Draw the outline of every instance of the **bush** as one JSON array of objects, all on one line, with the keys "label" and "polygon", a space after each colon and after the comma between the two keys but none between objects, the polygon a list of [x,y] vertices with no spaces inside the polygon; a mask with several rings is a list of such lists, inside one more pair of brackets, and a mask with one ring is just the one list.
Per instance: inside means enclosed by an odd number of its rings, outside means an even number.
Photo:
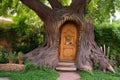
[{"label": "bush", "polygon": [[25,64],[25,69],[26,71],[31,70],[38,70],[38,69],[43,71],[47,71],[45,72],[53,70],[51,67],[47,66],[41,66],[41,67],[34,63],[29,61],[26,61]]},{"label": "bush", "polygon": [[11,22],[13,23],[8,22],[10,23],[0,23],[0,39],[6,39],[7,42],[11,44],[11,48],[14,49],[12,50],[17,52],[22,51],[24,53],[26,53],[32,50],[37,47],[38,47],[38,45],[43,43],[44,39],[43,33],[44,34],[43,30],[41,31],[40,32],[41,27],[37,27],[29,25],[26,23],[25,24],[25,20],[23,17],[21,20],[16,23]]},{"label": "bush", "polygon": [[109,58],[114,66],[114,64],[115,64],[119,66],[120,66],[120,23],[119,25],[114,23],[113,24],[103,23],[105,24],[97,25],[95,27],[95,38],[98,45],[100,46],[104,44],[108,47],[109,46],[110,47],[110,51]]},{"label": "bush", "polygon": [[6,49],[0,49],[0,63],[8,63],[8,50]]},{"label": "bush", "polygon": [[2,59],[2,51],[0,51],[0,62]]},{"label": "bush", "polygon": [[17,59],[19,60],[23,60],[24,55],[23,52],[19,51],[21,52],[18,52]]},{"label": "bush", "polygon": [[38,65],[29,61],[26,61],[25,64],[25,69],[26,71],[31,70],[35,70],[39,68]]},{"label": "bush", "polygon": [[13,61],[17,60],[16,59],[16,52],[9,51],[8,56],[8,60]]}]

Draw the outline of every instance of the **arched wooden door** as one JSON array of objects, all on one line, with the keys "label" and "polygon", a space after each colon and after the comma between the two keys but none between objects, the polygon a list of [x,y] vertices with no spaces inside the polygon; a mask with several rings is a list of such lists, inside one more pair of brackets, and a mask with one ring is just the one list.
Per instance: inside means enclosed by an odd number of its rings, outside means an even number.
[{"label": "arched wooden door", "polygon": [[74,61],[76,57],[77,43],[77,29],[75,25],[71,23],[68,23],[64,25],[63,24],[61,34],[60,49],[60,61]]}]

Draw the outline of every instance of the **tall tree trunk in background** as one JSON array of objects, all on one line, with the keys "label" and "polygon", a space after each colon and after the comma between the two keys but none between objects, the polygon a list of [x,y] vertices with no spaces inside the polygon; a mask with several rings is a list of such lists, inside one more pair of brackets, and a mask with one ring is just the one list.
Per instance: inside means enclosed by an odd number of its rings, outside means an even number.
[{"label": "tall tree trunk in background", "polygon": [[93,64],[98,62],[100,69],[105,70],[107,69],[114,72],[114,70],[110,64],[109,65],[108,59],[99,48],[94,40],[94,31],[93,22],[89,20],[85,20],[84,18],[85,14],[85,7],[87,3],[88,0],[72,0],[72,2],[70,6],[65,7],[60,4],[58,0],[48,0],[51,5],[52,8],[50,8],[46,6],[39,0],[21,0],[22,2],[37,13],[38,15],[44,22],[46,34],[46,39],[44,45],[41,46],[37,48],[25,55],[25,58],[32,61],[33,62],[37,63],[40,66],[48,65],[54,68],[58,65],[59,59],[59,49],[61,33],[61,26],[68,22],[71,22],[77,25],[78,32],[77,49],[77,55],[75,60],[77,68],[80,69],[85,69],[92,70],[93,68]]}]

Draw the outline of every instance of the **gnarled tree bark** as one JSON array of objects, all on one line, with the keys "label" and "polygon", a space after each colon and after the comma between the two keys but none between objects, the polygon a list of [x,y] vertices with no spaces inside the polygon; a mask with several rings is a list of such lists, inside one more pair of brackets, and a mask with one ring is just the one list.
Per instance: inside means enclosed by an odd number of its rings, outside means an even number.
[{"label": "gnarled tree bark", "polygon": [[70,21],[71,22],[75,23],[77,25],[78,33],[78,39],[79,37],[78,43],[77,56],[75,61],[78,69],[84,69],[91,70],[93,69],[93,65],[96,61],[99,65],[101,70],[107,70],[107,69],[113,72],[114,72],[114,70],[110,64],[108,59],[105,55],[101,54],[103,53],[97,45],[95,41],[94,40],[94,31],[93,22],[89,20],[85,20],[84,18],[85,16],[85,12],[84,14],[86,4],[91,0],[72,0],[72,1],[71,5],[67,7],[63,7],[58,1],[59,0],[48,0],[50,3],[52,8],[50,8],[46,6],[41,2],[38,0],[21,0],[23,3],[35,11],[44,22],[46,34],[46,38],[45,43],[44,45],[37,48],[25,55],[25,58],[32,61],[33,62],[37,63],[40,66],[48,65],[54,68],[58,65],[59,59],[59,53],[60,35],[61,33],[60,29],[63,24]]}]

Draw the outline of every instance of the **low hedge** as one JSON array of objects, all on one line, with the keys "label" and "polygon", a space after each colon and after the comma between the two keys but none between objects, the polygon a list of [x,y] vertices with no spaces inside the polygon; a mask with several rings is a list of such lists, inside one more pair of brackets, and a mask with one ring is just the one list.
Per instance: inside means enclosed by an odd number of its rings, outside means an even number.
[{"label": "low hedge", "polygon": [[106,23],[99,25],[95,25],[95,39],[98,45],[101,46],[104,44],[105,44],[107,48],[109,46],[110,47],[110,51],[109,56],[110,60],[112,60],[112,64],[113,63],[120,66],[120,23],[118,24],[113,24],[115,23],[111,24]]},{"label": "low hedge", "polygon": [[[41,44],[42,44],[44,39],[43,36],[43,32],[40,32],[40,28],[42,27],[38,28],[30,25],[27,25],[27,24],[23,22],[22,25],[22,27],[20,24],[12,23],[11,22],[7,23],[6,22],[4,23],[0,23],[0,39],[6,39],[7,42],[11,44],[11,49],[12,47],[13,51],[17,51],[17,52],[21,51],[25,53],[26,53],[32,50],[37,47]],[[3,45],[3,47],[7,48],[7,47]]]},{"label": "low hedge", "polygon": [[[12,46],[13,50],[19,52],[17,51],[21,51],[25,53],[26,53],[32,50],[38,46],[38,45],[43,43],[44,39],[43,33],[44,35],[44,30],[41,29],[41,26],[40,28],[36,28],[33,26],[28,25],[22,21],[23,22],[18,24],[10,23],[4,23],[6,24],[0,23],[0,38],[5,38],[9,41],[7,42],[12,42]],[[104,44],[105,44],[105,45],[110,47],[110,53],[109,58],[113,61],[115,61],[112,63],[117,63],[115,64],[120,65],[120,20],[119,22],[111,24],[106,23],[98,25],[99,24],[95,25],[95,39],[98,45],[100,46]],[[21,23],[22,25],[22,26],[20,25]],[[42,32],[39,31],[41,30]],[[6,27],[7,26],[9,27]]]}]

